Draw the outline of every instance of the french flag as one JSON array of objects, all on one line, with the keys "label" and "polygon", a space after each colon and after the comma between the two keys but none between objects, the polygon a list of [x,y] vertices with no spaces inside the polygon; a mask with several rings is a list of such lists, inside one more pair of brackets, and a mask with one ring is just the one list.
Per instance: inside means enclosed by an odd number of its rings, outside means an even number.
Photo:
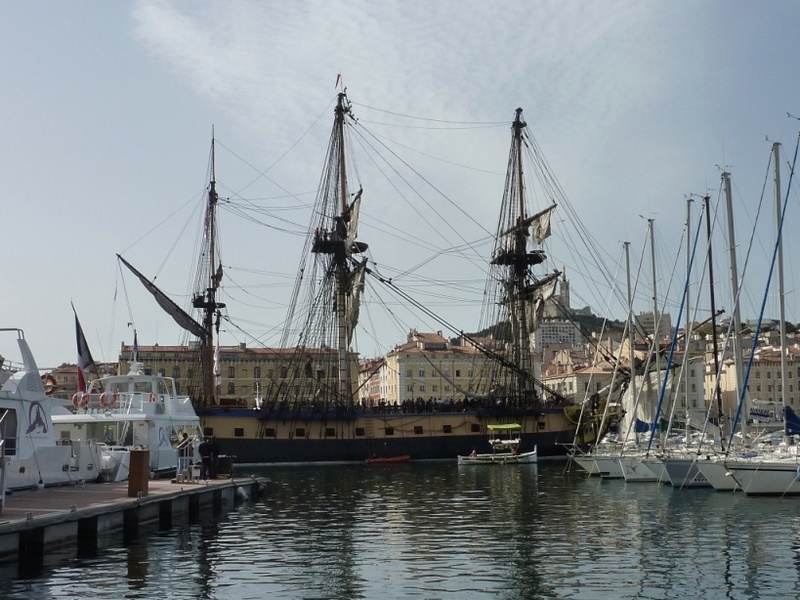
[{"label": "french flag", "polygon": [[76,312],[73,305],[73,311],[75,315],[77,350],[77,363],[78,391],[84,394],[87,390],[87,383],[85,375],[85,370],[94,363],[91,353]]}]

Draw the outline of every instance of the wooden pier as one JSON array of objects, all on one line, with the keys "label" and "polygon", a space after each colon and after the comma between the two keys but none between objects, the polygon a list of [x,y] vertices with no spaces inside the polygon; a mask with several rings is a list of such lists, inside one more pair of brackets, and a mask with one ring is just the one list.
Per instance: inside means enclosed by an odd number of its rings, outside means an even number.
[{"label": "wooden pier", "polygon": [[170,529],[175,521],[186,518],[191,522],[196,522],[201,511],[208,510],[218,514],[249,498],[254,499],[266,489],[267,479],[253,477],[184,482],[153,479],[137,490],[126,482],[62,486],[28,491],[18,491],[6,496],[0,517],[0,563],[19,563],[19,575],[33,574],[41,570],[47,554],[72,550],[79,556],[97,552],[99,538],[104,545],[119,544],[136,537],[141,524],[156,523],[161,530]]}]

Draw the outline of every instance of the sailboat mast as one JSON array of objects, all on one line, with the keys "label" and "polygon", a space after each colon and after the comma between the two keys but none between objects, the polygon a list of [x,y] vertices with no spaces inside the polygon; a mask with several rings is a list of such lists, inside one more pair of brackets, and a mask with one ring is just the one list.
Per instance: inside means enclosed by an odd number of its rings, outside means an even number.
[{"label": "sailboat mast", "polygon": [[628,337],[630,370],[630,381],[631,397],[636,399],[636,371],[634,338],[635,320],[633,310],[633,302],[630,271],[630,257],[629,252],[630,242],[625,241],[624,245],[626,268],[627,296],[628,306]]},{"label": "sailboat mast", "polygon": [[[688,351],[691,340],[691,326],[690,303],[691,297],[689,275],[691,271],[692,258],[691,247],[691,207],[693,199],[688,197],[687,202],[686,227],[686,264],[687,282],[684,302],[686,307],[685,318],[685,330],[684,339],[685,349],[684,356],[688,357]],[[688,420],[689,412],[690,408],[689,403],[690,379],[684,372],[684,395],[685,415]]]},{"label": "sailboat mast", "polygon": [[776,225],[778,238],[777,247],[778,290],[781,358],[781,399],[783,406],[787,406],[786,395],[788,382],[787,377],[786,326],[785,314],[783,260],[783,251],[781,229],[781,221],[782,209],[779,152],[780,143],[775,142],[772,146],[774,169],[774,184],[776,211]]},{"label": "sailboat mast", "polygon": [[712,258],[711,235],[710,197],[705,195],[704,202],[706,221],[708,268],[709,268],[710,295],[711,313],[712,338],[714,365],[714,371],[716,375],[717,382],[715,386],[716,397],[720,435],[720,442],[724,451],[724,437],[722,429],[723,410],[721,388],[718,381],[720,372],[719,367],[720,359],[718,351],[718,343],[716,327],[716,312],[714,288],[713,262]]},{"label": "sailboat mast", "polygon": [[[661,316],[658,305],[656,259],[654,233],[654,218],[647,219],[649,232],[651,257],[651,266],[653,293],[653,320],[654,326],[652,347],[654,351],[654,356],[655,372],[658,380],[660,376],[660,334]],[[648,397],[653,393],[652,384],[649,375],[645,374],[645,383]],[[664,377],[668,377],[669,373],[665,372]]]},{"label": "sailboat mast", "polygon": [[[738,269],[737,265],[734,220],[730,177],[730,173],[724,171],[722,175],[726,204],[729,245],[730,261],[730,273],[733,304],[732,318],[733,322],[734,361],[736,373],[735,387],[736,397],[740,397],[742,387],[743,375],[742,335],[741,330],[740,301]],[[749,407],[745,406],[745,414],[749,415]]]}]

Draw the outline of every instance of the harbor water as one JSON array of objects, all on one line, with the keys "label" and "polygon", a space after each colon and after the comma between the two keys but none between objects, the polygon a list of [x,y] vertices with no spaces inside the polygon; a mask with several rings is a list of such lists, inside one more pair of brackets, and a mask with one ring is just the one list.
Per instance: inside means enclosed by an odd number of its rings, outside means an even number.
[{"label": "harbor water", "polygon": [[21,577],[18,567],[7,566],[1,570],[0,598],[114,598],[296,599],[583,598],[800,598],[800,499],[756,498],[704,489],[678,490],[669,486],[589,478],[577,470],[565,473],[565,462],[499,466],[457,466],[453,461],[380,465],[276,467],[257,471],[273,480],[266,495],[225,513],[204,515],[196,522],[177,523],[164,532],[155,525],[132,539],[108,545],[89,556],[53,555],[41,571]]}]

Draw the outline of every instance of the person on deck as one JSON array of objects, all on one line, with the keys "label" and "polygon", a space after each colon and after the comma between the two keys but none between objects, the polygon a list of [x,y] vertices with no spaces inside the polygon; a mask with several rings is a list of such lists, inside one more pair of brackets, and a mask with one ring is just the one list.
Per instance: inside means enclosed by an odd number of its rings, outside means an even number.
[{"label": "person on deck", "polygon": [[188,433],[184,431],[182,438],[177,447],[179,454],[177,476],[179,478],[183,477],[188,473],[193,455],[193,449],[192,440],[188,437]]},{"label": "person on deck", "polygon": [[203,442],[199,445],[198,450],[201,460],[201,471],[200,478],[207,480],[210,478],[212,457],[211,454],[211,445],[208,438],[204,438]]}]

